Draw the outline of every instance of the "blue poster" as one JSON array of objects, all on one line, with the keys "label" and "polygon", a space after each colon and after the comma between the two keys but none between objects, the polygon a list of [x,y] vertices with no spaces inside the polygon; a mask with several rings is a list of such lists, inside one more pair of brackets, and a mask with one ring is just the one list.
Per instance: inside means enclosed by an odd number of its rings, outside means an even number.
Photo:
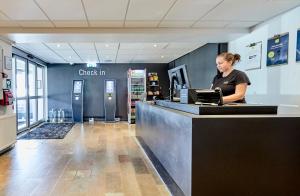
[{"label": "blue poster", "polygon": [[300,61],[300,28],[297,32],[297,39],[296,54],[296,61]]},{"label": "blue poster", "polygon": [[268,39],[267,50],[267,66],[271,66],[275,65],[286,64],[288,63],[288,51],[289,35],[287,32],[286,34],[273,37],[273,38]]}]

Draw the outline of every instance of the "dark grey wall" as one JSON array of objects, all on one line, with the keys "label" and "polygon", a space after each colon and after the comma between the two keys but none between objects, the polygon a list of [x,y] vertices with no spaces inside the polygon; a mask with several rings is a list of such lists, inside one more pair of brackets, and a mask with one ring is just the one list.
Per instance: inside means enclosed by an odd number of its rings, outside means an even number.
[{"label": "dark grey wall", "polygon": [[105,76],[80,76],[78,73],[79,69],[92,70],[95,68],[86,68],[86,64],[78,64],[74,65],[66,64],[49,64],[47,69],[48,93],[48,109],[57,108],[62,108],[66,110],[66,116],[71,117],[71,99],[72,81],[75,79],[85,79],[84,110],[84,118],[89,118],[87,117],[104,118],[103,96],[104,86],[104,79],[116,79],[117,83],[117,107],[116,116],[121,117],[122,121],[127,119],[127,71],[129,68],[136,69],[142,69],[146,68],[148,72],[157,72],[160,79],[160,83],[164,96],[168,96],[169,81],[167,73],[169,65],[167,64],[150,64],[98,64],[97,70],[101,69],[106,72]]},{"label": "dark grey wall", "polygon": [[217,73],[216,66],[216,62],[215,60],[217,55],[223,52],[227,51],[227,43],[222,44],[216,43],[211,43],[203,46],[169,63],[169,67],[171,68],[179,66],[184,64],[187,66],[187,70],[191,86],[191,88],[210,88],[213,78],[216,74]]}]

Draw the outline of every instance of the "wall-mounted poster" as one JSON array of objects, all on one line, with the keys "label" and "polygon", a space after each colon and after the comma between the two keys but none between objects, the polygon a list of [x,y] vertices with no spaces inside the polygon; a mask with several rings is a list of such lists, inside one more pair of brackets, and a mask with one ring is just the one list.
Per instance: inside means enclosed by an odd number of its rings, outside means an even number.
[{"label": "wall-mounted poster", "polygon": [[246,51],[245,68],[246,70],[259,69],[261,68],[261,60],[262,46],[262,42],[256,42],[258,43],[253,43],[247,46],[246,47]]},{"label": "wall-mounted poster", "polygon": [[296,54],[296,60],[297,62],[300,61],[300,29],[298,29],[297,34],[297,39]]},{"label": "wall-mounted poster", "polygon": [[288,63],[288,51],[289,35],[287,32],[286,34],[278,35],[277,35],[272,38],[268,39],[267,50],[267,66],[271,66],[275,65],[286,64]]}]

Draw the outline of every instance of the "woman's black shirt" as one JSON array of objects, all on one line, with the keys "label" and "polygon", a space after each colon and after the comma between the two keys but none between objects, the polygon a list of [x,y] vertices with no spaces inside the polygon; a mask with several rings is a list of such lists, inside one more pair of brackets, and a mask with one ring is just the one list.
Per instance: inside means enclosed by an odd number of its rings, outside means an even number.
[{"label": "woman's black shirt", "polygon": [[[247,83],[249,85],[251,84],[250,80],[244,72],[237,70],[234,69],[228,76],[224,77],[222,77],[222,73],[216,75],[213,80],[213,84],[212,89],[214,89],[217,87],[221,88],[222,90],[223,96],[226,96],[234,94],[235,92],[236,85],[243,83]],[[245,99],[240,100],[234,102],[242,103],[246,103]]]}]

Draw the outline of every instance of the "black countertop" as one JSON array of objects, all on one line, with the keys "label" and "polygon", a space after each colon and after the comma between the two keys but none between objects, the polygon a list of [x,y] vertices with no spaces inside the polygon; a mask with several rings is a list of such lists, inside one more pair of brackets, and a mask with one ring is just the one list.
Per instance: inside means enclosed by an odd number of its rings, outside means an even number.
[{"label": "black countertop", "polygon": [[157,105],[169,108],[186,112],[198,115],[228,115],[239,114],[243,115],[254,114],[277,114],[277,108],[279,107],[272,105],[268,105],[246,104],[226,104],[221,106],[211,105],[202,105],[188,104],[184,104],[176,102],[172,102],[165,100],[158,100],[154,103]]}]

